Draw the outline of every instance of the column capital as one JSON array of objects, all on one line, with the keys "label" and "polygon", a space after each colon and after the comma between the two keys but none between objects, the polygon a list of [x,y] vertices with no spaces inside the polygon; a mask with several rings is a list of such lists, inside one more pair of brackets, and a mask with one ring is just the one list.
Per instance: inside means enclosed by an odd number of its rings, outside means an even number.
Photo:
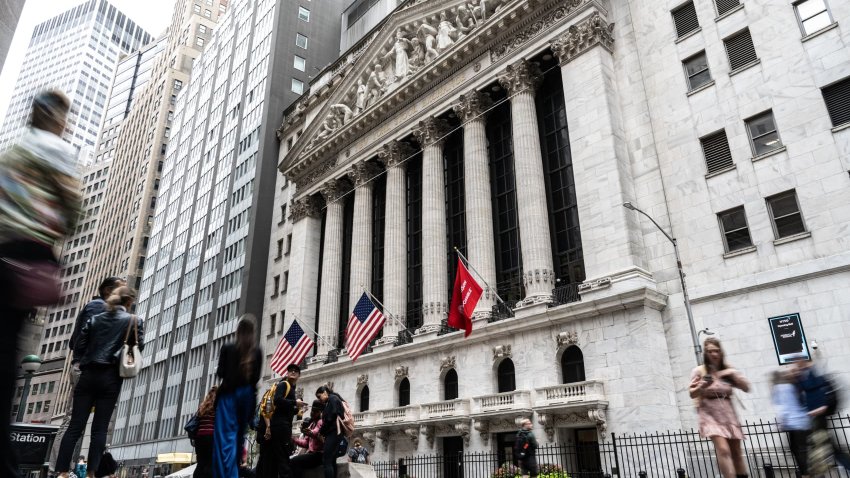
[{"label": "column capital", "polygon": [[538,64],[524,59],[522,59],[512,64],[507,66],[504,74],[498,78],[499,84],[503,87],[512,95],[526,90],[530,90],[532,94],[541,83],[543,78],[542,73]]},{"label": "column capital", "polygon": [[324,182],[321,186],[320,192],[327,203],[335,202],[345,194],[350,188],[346,181],[339,179],[332,178]]},{"label": "column capital", "polygon": [[445,135],[450,131],[450,126],[445,120],[431,116],[420,121],[413,129],[413,134],[418,142],[423,148],[430,145],[441,144]]},{"label": "column capital", "polygon": [[319,217],[321,210],[321,200],[315,195],[310,195],[293,201],[289,218],[291,222],[295,223],[306,217]]},{"label": "column capital", "polygon": [[361,161],[361,162],[353,164],[351,168],[348,172],[349,177],[351,178],[355,188],[363,186],[376,177],[381,171],[380,166],[374,162],[370,161]]},{"label": "column capital", "polygon": [[388,168],[399,166],[407,159],[415,153],[415,148],[408,143],[402,141],[394,140],[382,146],[378,153],[379,160]]},{"label": "column capital", "polygon": [[614,38],[612,34],[614,24],[606,22],[599,13],[595,12],[587,19],[576,25],[571,26],[566,33],[550,42],[551,49],[562,65],[564,65],[595,46],[600,45],[610,52],[613,52]]},{"label": "column capital", "polygon": [[458,101],[451,106],[463,123],[477,118],[484,120],[483,114],[494,104],[488,94],[475,90],[465,94],[461,95]]}]

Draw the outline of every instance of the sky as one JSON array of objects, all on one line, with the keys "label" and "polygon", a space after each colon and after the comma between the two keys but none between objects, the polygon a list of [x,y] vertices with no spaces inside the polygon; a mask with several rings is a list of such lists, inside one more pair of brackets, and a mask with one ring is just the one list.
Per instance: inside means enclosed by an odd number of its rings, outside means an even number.
[{"label": "sky", "polygon": [[[23,60],[34,27],[40,23],[80,4],[86,0],[27,0],[18,23],[15,34],[0,76],[0,123],[5,116]],[[112,4],[153,36],[158,37],[165,31],[170,21],[175,0],[109,0]]]}]

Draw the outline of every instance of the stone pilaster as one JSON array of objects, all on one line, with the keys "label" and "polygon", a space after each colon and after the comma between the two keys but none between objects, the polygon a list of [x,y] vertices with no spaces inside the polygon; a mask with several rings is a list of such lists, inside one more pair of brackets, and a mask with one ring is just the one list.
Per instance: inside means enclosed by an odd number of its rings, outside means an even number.
[{"label": "stone pilaster", "polygon": [[406,227],[407,217],[406,182],[404,161],[414,154],[414,148],[406,142],[394,141],[382,147],[378,154],[387,169],[384,257],[384,313],[389,316],[384,327],[384,337],[378,340],[379,344],[396,343],[400,323],[406,325],[407,292],[407,262]]},{"label": "stone pilaster", "polygon": [[380,172],[380,168],[375,162],[363,161],[352,166],[349,175],[355,187],[354,196],[354,210],[353,215],[351,260],[349,288],[349,309],[352,310],[364,292],[364,288],[371,289],[372,255],[373,236],[372,238],[373,198],[374,179]]},{"label": "stone pilaster", "polygon": [[448,124],[443,120],[433,117],[429,117],[419,122],[412,132],[423,149],[422,170],[422,247],[423,325],[416,334],[435,332],[439,330],[441,322],[447,315],[448,286],[446,257],[447,251],[447,232],[445,202],[445,188],[443,154],[444,137],[449,130]]},{"label": "stone pilaster", "polygon": [[504,75],[499,78],[499,83],[510,93],[515,174],[525,296],[522,306],[551,302],[554,285],[554,277],[544,173],[534,94],[543,78],[538,65],[524,59],[508,66]]},{"label": "stone pilaster", "polygon": [[286,301],[286,309],[293,318],[297,317],[312,328],[315,324],[316,314],[321,233],[321,200],[315,196],[309,196],[293,202],[290,209],[291,213],[290,218],[293,222],[292,235],[292,248],[290,252],[289,271],[289,285]]},{"label": "stone pilaster", "polygon": [[[467,246],[467,258],[488,285],[495,287],[496,277],[495,249],[493,240],[492,201],[489,165],[488,145],[485,128],[485,112],[493,103],[489,96],[476,90],[460,97],[459,101],[453,105],[453,109],[464,124],[464,175]],[[484,284],[479,284],[485,289],[474,313],[474,318],[486,318],[492,315],[492,307],[495,302],[495,293]]]},{"label": "stone pilaster", "polygon": [[323,251],[321,297],[319,303],[319,319],[318,332],[322,339],[317,341],[318,345],[318,353],[315,360],[324,360],[331,348],[336,345],[338,337],[339,313],[341,295],[343,239],[343,216],[344,202],[340,199],[347,192],[347,184],[340,180],[332,179],[324,183],[321,192],[327,202]]}]

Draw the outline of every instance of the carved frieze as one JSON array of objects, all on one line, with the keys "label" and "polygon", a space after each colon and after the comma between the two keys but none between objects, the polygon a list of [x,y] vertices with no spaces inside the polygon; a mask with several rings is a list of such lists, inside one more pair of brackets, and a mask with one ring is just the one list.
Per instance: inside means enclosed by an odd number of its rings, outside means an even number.
[{"label": "carved frieze", "polygon": [[455,103],[452,107],[455,112],[462,122],[466,122],[475,119],[479,119],[483,121],[485,118],[484,113],[493,106],[493,102],[488,94],[478,91],[474,91],[460,96],[459,101]]},{"label": "carved frieze", "polygon": [[578,335],[576,331],[566,331],[558,334],[556,338],[557,343],[558,347],[567,347],[573,345],[578,345]]},{"label": "carved frieze", "polygon": [[440,369],[441,373],[448,370],[456,368],[456,356],[445,356],[441,361]]},{"label": "carved frieze", "polygon": [[562,65],[566,64],[598,44],[612,53],[614,38],[612,34],[614,25],[606,22],[598,12],[594,12],[589,18],[576,25],[571,26],[565,34],[550,43],[552,50]]},{"label": "carved frieze", "polygon": [[533,93],[541,83],[543,78],[539,65],[535,62],[530,62],[526,59],[522,59],[507,66],[504,74],[498,78],[499,84],[503,87],[512,95],[528,90]]},{"label": "carved frieze", "polygon": [[531,40],[547,31],[555,24],[559,22],[580,8],[590,3],[590,0],[564,0],[559,7],[546,14],[541,18],[517,33],[513,36],[494,47],[491,51],[491,56],[493,61],[497,61]]},{"label": "carved frieze", "polygon": [[503,359],[512,357],[512,352],[510,343],[507,345],[498,345],[493,348],[493,360],[495,361]]},{"label": "carved frieze", "polygon": [[295,183],[298,190],[303,190],[310,186],[323,177],[336,166],[336,162],[335,158],[330,158],[319,163],[316,167],[296,177],[291,178]]},{"label": "carved frieze", "polygon": [[388,168],[399,166],[416,152],[416,149],[407,142],[394,140],[382,146],[378,153],[379,160]]},{"label": "carved frieze", "polygon": [[400,381],[405,378],[408,377],[408,367],[406,366],[399,366],[395,368],[395,379],[397,382]]},{"label": "carved frieze", "polygon": [[362,374],[357,377],[357,382],[358,388],[368,384],[369,378],[368,374]]},{"label": "carved frieze", "polygon": [[381,171],[379,165],[371,161],[363,161],[353,165],[349,172],[349,176],[353,181],[355,188],[360,187],[366,184],[377,177]]},{"label": "carved frieze", "polygon": [[419,122],[413,129],[413,134],[417,141],[423,148],[427,146],[441,143],[450,130],[449,124],[444,120],[433,117],[427,117]]},{"label": "carved frieze", "polygon": [[321,201],[316,195],[310,195],[294,201],[291,206],[289,220],[294,223],[297,222],[306,217],[318,217],[321,212]]},{"label": "carved frieze", "polygon": [[339,179],[330,179],[321,184],[321,193],[327,203],[335,202],[346,194],[350,190],[350,186],[346,181]]},{"label": "carved frieze", "polygon": [[536,284],[542,283],[546,284],[552,288],[554,288],[555,280],[555,275],[553,270],[539,269],[532,270],[528,270],[523,273],[523,282],[526,287]]}]

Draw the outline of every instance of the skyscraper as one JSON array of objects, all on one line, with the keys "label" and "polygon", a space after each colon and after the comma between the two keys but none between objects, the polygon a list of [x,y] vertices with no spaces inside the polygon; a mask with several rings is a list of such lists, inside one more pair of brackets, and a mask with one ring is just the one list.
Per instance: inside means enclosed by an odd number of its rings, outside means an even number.
[{"label": "skyscraper", "polygon": [[86,150],[82,157],[85,161],[93,152],[103,118],[111,84],[119,58],[136,50],[150,42],[153,37],[106,0],[90,0],[35,26],[23,64],[0,133],[0,151],[8,148],[20,137],[28,121],[32,99],[37,92],[50,88],[58,88],[65,92],[72,101],[72,109],[64,137],[79,150]]},{"label": "skyscraper", "polygon": [[0,71],[2,71],[4,63],[16,29],[18,21],[24,6],[24,0],[0,0],[0,12],[3,12],[0,16]]}]

